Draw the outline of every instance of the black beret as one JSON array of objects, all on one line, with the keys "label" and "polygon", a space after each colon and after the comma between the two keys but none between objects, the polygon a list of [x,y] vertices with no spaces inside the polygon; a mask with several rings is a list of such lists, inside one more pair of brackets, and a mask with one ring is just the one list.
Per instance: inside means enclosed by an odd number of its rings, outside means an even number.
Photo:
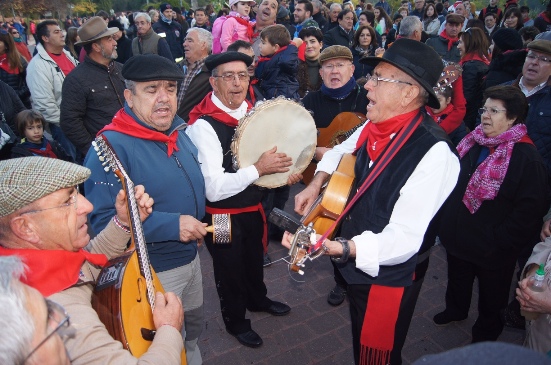
[{"label": "black beret", "polygon": [[220,65],[231,62],[236,61],[243,61],[248,67],[253,63],[253,58],[241,52],[229,51],[230,52],[225,52],[218,54],[208,56],[205,61],[205,64],[209,71],[211,71]]},{"label": "black beret", "polygon": [[163,80],[172,80],[176,81],[184,79],[183,71],[172,61],[164,57],[154,54],[144,54],[131,57],[124,65],[122,69],[122,75],[125,79],[140,82]]}]

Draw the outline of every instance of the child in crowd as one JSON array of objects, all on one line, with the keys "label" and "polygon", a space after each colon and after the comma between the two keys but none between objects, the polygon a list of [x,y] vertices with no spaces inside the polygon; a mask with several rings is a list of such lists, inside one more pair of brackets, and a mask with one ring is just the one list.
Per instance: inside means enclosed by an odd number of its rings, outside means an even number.
[{"label": "child in crowd", "polygon": [[[252,7],[256,4],[255,1],[249,0],[242,1],[236,0],[230,0],[230,6],[231,10],[227,18],[219,20],[223,22],[221,28],[220,41],[221,51],[225,52],[228,46],[237,40],[243,40],[252,43],[253,30],[253,26],[250,22],[249,14]],[[213,26],[213,37],[216,38],[216,30],[218,19]],[[212,53],[218,53],[214,49]],[[214,45],[214,39],[213,40],[213,49]]]},{"label": "child in crowd", "polygon": [[451,101],[452,101],[452,89],[449,85],[436,91],[436,95],[440,103],[440,108],[433,108],[426,106],[427,113],[440,125],[449,136],[452,142],[456,146],[467,135],[467,131],[464,122],[461,122],[459,126],[452,125],[446,121],[447,116],[453,112],[455,108]]},{"label": "child in crowd", "polygon": [[32,110],[24,110],[17,114],[16,119],[16,125],[20,136],[24,136],[19,144],[13,147],[11,154],[12,158],[32,156],[39,156],[62,159],[63,160],[73,162],[72,158],[67,155],[60,145],[56,142],[51,142],[44,137],[44,130],[46,123],[45,119],[39,112]]},{"label": "child in crowd", "polygon": [[[260,83],[260,87],[265,98],[270,99],[280,96],[284,96],[288,98],[299,100],[299,96],[298,92],[299,84],[297,79],[298,57],[298,52],[297,45],[291,42],[290,34],[284,25],[273,25],[263,29],[260,35],[261,41],[259,49],[261,57],[259,58],[255,74]],[[297,39],[296,42],[301,41]]]}]

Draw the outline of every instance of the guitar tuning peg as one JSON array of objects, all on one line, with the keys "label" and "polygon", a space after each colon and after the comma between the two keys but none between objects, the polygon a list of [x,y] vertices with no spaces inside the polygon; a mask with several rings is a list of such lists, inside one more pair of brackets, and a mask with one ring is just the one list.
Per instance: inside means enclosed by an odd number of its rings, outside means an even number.
[{"label": "guitar tuning peg", "polygon": [[304,275],[304,271],[300,270],[299,269],[298,274],[303,275]]},{"label": "guitar tuning peg", "polygon": [[101,162],[105,161],[105,160],[104,156],[100,155],[99,154],[99,159]]},{"label": "guitar tuning peg", "polygon": [[94,141],[96,140],[92,141],[91,145],[92,143],[92,146],[96,147],[97,145],[96,141]]},{"label": "guitar tuning peg", "polygon": [[105,168],[104,166],[104,171],[107,172],[109,172],[110,169],[107,165]]}]

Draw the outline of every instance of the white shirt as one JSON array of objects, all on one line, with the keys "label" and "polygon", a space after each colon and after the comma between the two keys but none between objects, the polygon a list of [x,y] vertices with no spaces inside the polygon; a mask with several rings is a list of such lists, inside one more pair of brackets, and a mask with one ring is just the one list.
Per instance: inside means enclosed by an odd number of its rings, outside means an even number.
[{"label": "white shirt", "polygon": [[[254,165],[240,169],[235,173],[225,173],[223,166],[223,150],[219,139],[216,133],[210,124],[203,119],[199,119],[186,129],[186,133],[198,149],[198,159],[201,166],[201,170],[204,177],[206,190],[206,197],[209,201],[214,202],[228,198],[237,194],[244,190],[257,179],[259,178],[259,173]],[[238,109],[234,110],[227,108],[213,93],[211,99],[217,107],[239,120],[246,114],[248,105],[245,100]]]},{"label": "white shirt", "polygon": [[[351,238],[356,244],[356,267],[371,276],[377,277],[380,265],[396,265],[406,261],[419,251],[425,232],[431,220],[455,186],[458,178],[460,167],[458,158],[452,153],[445,142],[438,142],[426,153],[400,191],[400,195],[394,207],[388,224],[381,233],[376,234],[370,231],[365,231],[361,234]],[[316,172],[321,171],[331,173],[336,169],[342,154],[353,152],[364,125],[353,133],[347,140],[327,152],[317,166]]]}]

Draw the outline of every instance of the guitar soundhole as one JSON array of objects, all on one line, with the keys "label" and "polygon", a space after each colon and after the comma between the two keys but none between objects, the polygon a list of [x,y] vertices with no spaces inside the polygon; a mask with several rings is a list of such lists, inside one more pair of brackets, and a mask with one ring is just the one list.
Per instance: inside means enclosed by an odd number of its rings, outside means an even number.
[{"label": "guitar soundhole", "polygon": [[141,330],[142,338],[147,341],[153,341],[156,332],[157,331],[144,328],[141,328]]}]

